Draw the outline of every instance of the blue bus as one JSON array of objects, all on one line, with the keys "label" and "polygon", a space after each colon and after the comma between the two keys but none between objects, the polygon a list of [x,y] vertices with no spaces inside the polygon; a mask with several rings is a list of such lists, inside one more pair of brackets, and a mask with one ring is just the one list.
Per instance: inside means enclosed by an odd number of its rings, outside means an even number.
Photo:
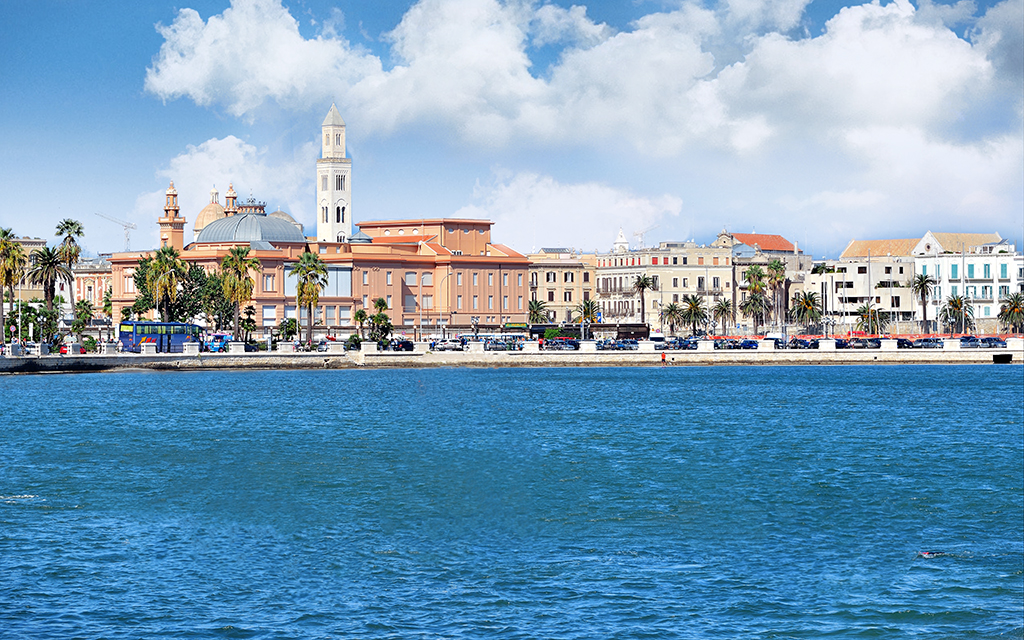
[{"label": "blue bus", "polygon": [[142,344],[155,344],[157,353],[181,353],[185,342],[201,342],[201,329],[198,325],[185,323],[163,322],[144,322],[121,322],[119,328],[119,340],[122,352],[140,352]]}]

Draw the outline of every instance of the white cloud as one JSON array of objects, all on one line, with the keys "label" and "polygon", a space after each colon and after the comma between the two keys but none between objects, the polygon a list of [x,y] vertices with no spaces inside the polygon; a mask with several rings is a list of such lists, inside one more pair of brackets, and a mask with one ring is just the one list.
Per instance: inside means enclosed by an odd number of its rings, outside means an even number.
[{"label": "white cloud", "polygon": [[[311,205],[314,188],[311,170],[318,152],[312,143],[299,148],[292,160],[274,163],[267,153],[233,136],[221,139],[211,139],[197,146],[189,145],[185,152],[171,159],[167,167],[158,171],[157,176],[173,183],[179,195],[180,212],[187,220],[186,243],[192,240],[192,227],[199,213],[210,201],[210,190],[215,186],[219,193],[219,201],[223,206],[228,186],[232,183],[240,201],[253,197],[268,204],[268,212],[281,208],[306,226],[316,225]],[[160,190],[139,195],[130,217],[140,228],[133,238],[133,248],[138,249],[157,245],[159,240],[155,221],[163,212],[166,187]]]},{"label": "white cloud", "polygon": [[534,46],[542,46],[548,44],[568,43],[581,47],[590,47],[602,42],[612,35],[612,29],[605,24],[594,23],[586,15],[586,7],[575,5],[568,9],[548,4],[538,8],[533,19],[532,31],[533,35],[531,41]]},{"label": "white cloud", "polygon": [[479,185],[474,194],[475,204],[469,205],[454,213],[454,217],[485,218],[495,221],[493,239],[522,252],[528,252],[546,246],[574,247],[588,251],[609,249],[620,226],[628,234],[651,227],[669,216],[678,216],[683,202],[677,197],[669,195],[652,198],[638,196],[627,191],[596,183],[563,184],[549,176],[527,173],[512,174],[498,171],[491,184]]}]

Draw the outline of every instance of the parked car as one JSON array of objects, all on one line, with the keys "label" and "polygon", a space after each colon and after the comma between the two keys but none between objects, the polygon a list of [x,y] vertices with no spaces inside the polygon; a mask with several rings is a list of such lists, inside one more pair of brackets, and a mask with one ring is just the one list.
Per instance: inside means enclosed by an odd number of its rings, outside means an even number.
[{"label": "parked car", "polygon": [[795,337],[790,340],[788,347],[790,349],[810,349],[811,345],[809,341]]},{"label": "parked car", "polygon": [[855,338],[849,342],[849,348],[856,349],[879,349],[881,346],[881,341],[877,338]]},{"label": "parked car", "polygon": [[412,341],[401,339],[391,340],[388,346],[389,350],[396,351],[403,351],[410,352],[414,351],[414,345]]},{"label": "parked car", "polygon": [[725,338],[715,340],[715,349],[721,349],[725,350],[738,349],[740,348],[738,340]]},{"label": "parked car", "polygon": [[744,349],[758,349],[758,341],[750,339],[745,339],[740,342],[739,348]]},{"label": "parked car", "polygon": [[921,338],[913,341],[913,348],[943,348],[942,340],[937,338]]},{"label": "parked car", "polygon": [[1004,348],[1008,345],[1004,340],[998,337],[986,337],[981,339],[980,338],[981,345],[979,346],[986,348]]},{"label": "parked car", "polygon": [[851,347],[848,340],[840,338],[835,338],[835,349],[847,349]]},{"label": "parked car", "polygon": [[977,337],[973,336],[964,336],[960,338],[960,348],[978,348],[982,347],[981,341]]},{"label": "parked car", "polygon": [[434,349],[436,351],[463,351],[464,349],[462,342],[456,339],[448,339],[439,341],[435,344]]},{"label": "parked car", "polygon": [[903,338],[897,338],[897,349],[908,349],[914,347],[913,342],[907,339]]},{"label": "parked car", "polygon": [[637,340],[633,339],[624,339],[616,341],[616,350],[639,350],[639,344]]}]

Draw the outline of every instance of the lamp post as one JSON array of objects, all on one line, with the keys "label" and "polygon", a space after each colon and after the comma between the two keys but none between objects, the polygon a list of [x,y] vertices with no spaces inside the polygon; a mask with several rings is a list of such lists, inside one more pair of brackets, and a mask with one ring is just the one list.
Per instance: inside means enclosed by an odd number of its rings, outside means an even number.
[{"label": "lamp post", "polygon": [[[441,298],[441,293],[444,283],[451,276],[452,272],[449,268],[449,270],[440,282],[437,289],[439,302]],[[446,339],[445,324],[442,323],[442,318],[443,310],[439,305],[438,311],[439,321],[439,325],[441,325],[442,335],[442,340]],[[445,302],[450,313],[451,306],[450,303],[450,294]]]}]

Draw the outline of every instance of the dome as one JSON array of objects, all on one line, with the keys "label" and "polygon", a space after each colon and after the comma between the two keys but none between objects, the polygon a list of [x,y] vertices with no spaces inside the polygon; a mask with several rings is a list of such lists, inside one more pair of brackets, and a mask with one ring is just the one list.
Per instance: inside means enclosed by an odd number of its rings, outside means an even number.
[{"label": "dome", "polygon": [[194,224],[194,230],[199,232],[211,223],[226,216],[225,211],[223,206],[216,202],[212,202],[205,206],[198,215]]},{"label": "dome", "polygon": [[281,210],[278,210],[268,214],[269,216],[283,220],[292,224],[298,226],[298,222],[289,214]]},{"label": "dome", "polygon": [[195,241],[200,243],[209,242],[254,242],[263,241],[267,242],[304,243],[306,239],[296,226],[278,217],[270,216],[264,214],[252,213],[221,218],[212,222],[204,227]]}]

